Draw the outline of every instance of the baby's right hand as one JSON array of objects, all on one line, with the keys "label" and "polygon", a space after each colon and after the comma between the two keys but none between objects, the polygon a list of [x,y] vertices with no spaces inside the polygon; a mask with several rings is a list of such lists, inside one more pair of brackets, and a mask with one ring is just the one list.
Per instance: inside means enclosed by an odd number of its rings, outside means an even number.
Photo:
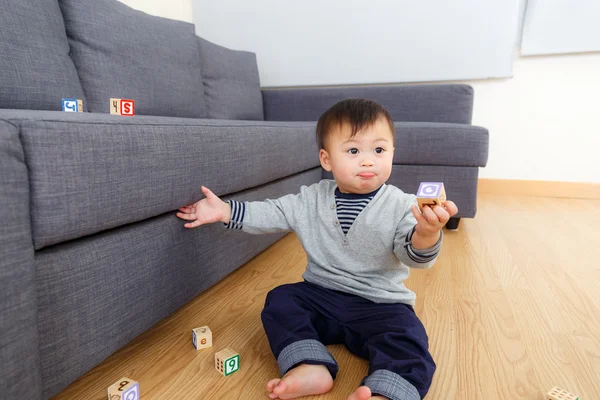
[{"label": "baby's right hand", "polygon": [[197,202],[180,208],[176,215],[180,218],[192,222],[184,224],[184,227],[189,228],[194,228],[204,224],[217,222],[220,221],[227,223],[230,218],[230,207],[228,203],[225,203],[211,191],[202,185],[202,190],[206,197]]}]

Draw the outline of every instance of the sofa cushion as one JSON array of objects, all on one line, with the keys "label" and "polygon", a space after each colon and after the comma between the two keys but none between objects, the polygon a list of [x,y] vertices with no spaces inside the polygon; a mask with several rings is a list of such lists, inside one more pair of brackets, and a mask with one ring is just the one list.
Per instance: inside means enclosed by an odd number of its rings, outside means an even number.
[{"label": "sofa cushion", "polygon": [[6,118],[19,128],[30,176],[33,243],[37,249],[168,212],[202,197],[200,186],[205,184],[219,196],[254,187],[319,166],[318,152],[314,136],[315,122],[295,122],[231,121],[143,116],[128,118],[113,115],[86,113],[82,114],[44,111],[0,110],[0,120]]},{"label": "sofa cushion", "polygon": [[234,51],[212,43],[202,38],[198,38],[202,67],[202,72],[208,118],[248,120],[264,120],[262,95],[259,80],[258,68],[255,54],[247,51]]},{"label": "sofa cushion", "polygon": [[51,110],[61,110],[63,98],[76,98],[84,100],[84,109],[86,105],[83,91],[73,62],[69,56],[69,45],[66,34],[62,15],[56,0],[30,0],[26,1],[0,0],[0,108]]},{"label": "sofa cushion", "polygon": [[205,116],[205,107],[199,54],[193,24],[152,16],[133,9],[115,0],[59,0],[64,17],[67,34],[71,48],[71,54],[76,66],[92,112],[109,113],[109,98],[133,99],[135,103],[135,113],[139,115],[157,115],[201,118]]}]

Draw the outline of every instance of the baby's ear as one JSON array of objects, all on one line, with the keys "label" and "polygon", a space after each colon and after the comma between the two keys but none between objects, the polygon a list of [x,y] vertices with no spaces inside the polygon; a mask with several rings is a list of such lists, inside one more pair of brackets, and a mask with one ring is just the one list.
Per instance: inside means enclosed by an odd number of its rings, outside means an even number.
[{"label": "baby's ear", "polygon": [[326,171],[331,172],[332,168],[330,164],[330,160],[329,155],[326,150],[320,148],[319,155],[321,165]]}]

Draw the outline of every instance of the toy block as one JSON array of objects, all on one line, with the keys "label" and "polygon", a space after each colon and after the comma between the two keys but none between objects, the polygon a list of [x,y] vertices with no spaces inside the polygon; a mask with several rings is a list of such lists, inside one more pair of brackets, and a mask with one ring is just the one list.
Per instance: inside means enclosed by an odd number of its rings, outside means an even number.
[{"label": "toy block", "polygon": [[227,348],[215,353],[215,367],[219,372],[225,376],[228,376],[240,369],[240,355],[231,349]]},{"label": "toy block", "polygon": [[123,116],[134,116],[134,100],[128,99],[121,99],[120,104],[120,114]]},{"label": "toy block", "polygon": [[547,400],[579,400],[579,397],[575,395],[557,387],[553,387],[548,393],[547,396]]},{"label": "toy block", "polygon": [[108,389],[108,400],[139,400],[140,396],[139,383],[129,378],[124,377],[112,385]]},{"label": "toy block", "polygon": [[114,98],[110,98],[110,114],[113,114],[120,115],[121,105],[120,106],[121,100],[122,99]]},{"label": "toy block", "polygon": [[63,98],[62,101],[62,111],[69,112],[83,112],[83,105],[82,100],[69,98]]},{"label": "toy block", "polygon": [[193,344],[196,349],[197,350],[205,348],[212,347],[212,332],[208,326],[201,327],[192,329],[192,334]]},{"label": "toy block", "polygon": [[419,207],[422,211],[425,205],[433,206],[438,205],[442,206],[442,202],[446,200],[446,195],[443,183],[439,182],[421,182],[417,194],[417,199]]}]

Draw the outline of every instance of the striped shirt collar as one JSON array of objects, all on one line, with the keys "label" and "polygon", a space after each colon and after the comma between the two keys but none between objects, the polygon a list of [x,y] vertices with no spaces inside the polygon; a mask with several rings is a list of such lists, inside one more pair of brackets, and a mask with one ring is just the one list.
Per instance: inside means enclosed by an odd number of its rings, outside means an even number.
[{"label": "striped shirt collar", "polygon": [[348,193],[343,193],[338,189],[340,188],[336,187],[335,192],[335,197],[338,198],[351,200],[356,199],[366,199],[374,197],[383,186],[383,185],[381,186],[375,190],[369,193],[364,194]]}]

